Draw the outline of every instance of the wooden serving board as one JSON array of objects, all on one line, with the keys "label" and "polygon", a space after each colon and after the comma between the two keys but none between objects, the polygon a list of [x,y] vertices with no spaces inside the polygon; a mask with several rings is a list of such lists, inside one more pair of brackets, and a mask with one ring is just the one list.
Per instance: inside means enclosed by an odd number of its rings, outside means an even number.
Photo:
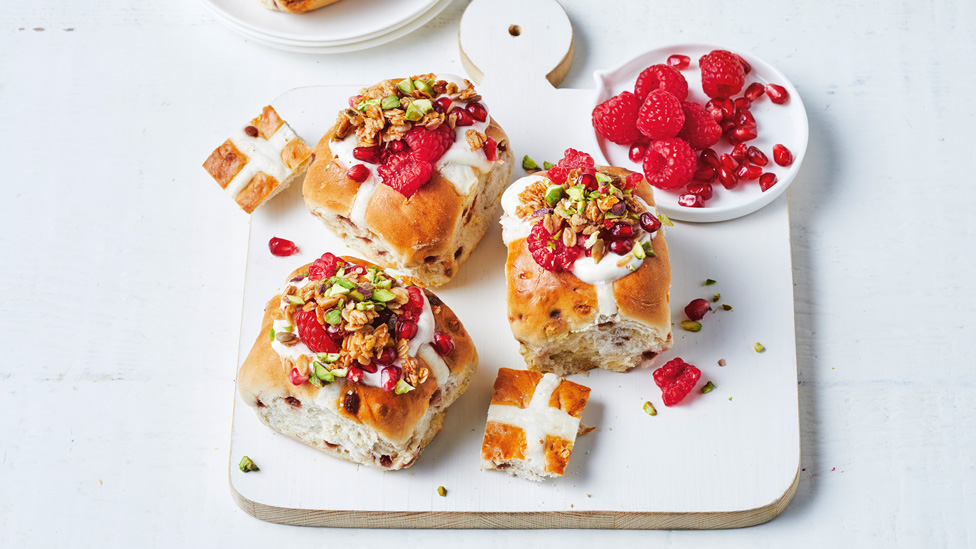
[{"label": "wooden serving board", "polygon": [[[678,355],[703,370],[699,388],[711,380],[717,388],[705,395],[696,390],[680,405],[667,409],[647,367],[623,374],[597,370],[570,378],[593,388],[582,422],[598,429],[578,439],[565,478],[537,483],[479,469],[480,444],[493,383],[498,367],[525,368],[506,318],[504,268],[506,251],[496,222],[451,284],[436,290],[471,332],[480,355],[480,367],[466,393],[453,405],[442,430],[411,469],[387,473],[337,460],[265,428],[237,394],[235,398],[229,479],[235,501],[247,512],[263,520],[298,525],[383,528],[722,528],[748,526],[770,520],[785,508],[795,492],[800,458],[797,386],[788,209],[784,196],[756,213],[732,221],[710,224],[678,223],[667,231],[672,263],[672,318],[676,324],[685,318],[682,308],[692,299],[719,293],[735,310],[708,314],[701,333],[689,333],[676,326],[674,349],[658,358],[658,365]],[[462,20],[460,37],[464,60],[473,76],[482,77],[479,88],[492,114],[507,131],[518,159],[527,154],[538,161],[559,159],[567,146],[596,153],[589,118],[594,93],[587,90],[556,90],[549,81],[558,82],[571,62],[572,30],[557,2],[474,1]],[[263,306],[289,271],[326,251],[352,253],[307,212],[297,184],[252,215],[239,359],[243,360],[258,334]],[[303,138],[313,144],[333,122],[336,112],[361,85],[298,88],[278,97],[272,104]],[[288,258],[272,257],[266,244],[273,235],[295,240],[302,253]],[[242,474],[236,464],[246,454],[262,468],[257,472]],[[651,417],[641,407],[649,399],[659,412]],[[752,349],[755,341],[766,346],[761,354]],[[447,488],[447,497],[437,495],[438,485]],[[706,277],[718,283],[703,287]],[[392,75],[378,70],[377,79]]]}]

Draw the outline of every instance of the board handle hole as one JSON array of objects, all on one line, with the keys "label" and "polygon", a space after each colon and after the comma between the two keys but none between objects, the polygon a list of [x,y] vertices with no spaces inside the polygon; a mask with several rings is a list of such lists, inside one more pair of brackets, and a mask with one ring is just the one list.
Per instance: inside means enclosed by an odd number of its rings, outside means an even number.
[{"label": "board handle hole", "polygon": [[520,26],[516,25],[511,25],[508,30],[509,34],[514,37],[516,37],[520,35],[521,34],[521,30]]}]

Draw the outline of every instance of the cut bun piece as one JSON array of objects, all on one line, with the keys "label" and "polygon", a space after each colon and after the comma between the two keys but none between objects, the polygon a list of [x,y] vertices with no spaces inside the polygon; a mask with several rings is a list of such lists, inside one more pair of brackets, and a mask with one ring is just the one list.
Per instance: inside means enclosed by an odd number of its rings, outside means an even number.
[{"label": "cut bun piece", "polygon": [[[490,116],[466,126],[457,125],[457,115],[444,115],[432,110],[413,123],[406,121],[404,108],[384,109],[373,103],[361,111],[351,108],[341,112],[338,121],[315,146],[313,161],[304,182],[303,193],[308,209],[348,245],[379,265],[400,270],[431,286],[443,285],[452,279],[486,232],[513,170],[513,157],[506,134]],[[384,157],[392,156],[385,150],[402,147],[407,149],[399,155],[419,154],[403,144],[413,137],[408,132],[453,125],[454,143],[435,160],[426,160],[433,168],[431,178],[417,188],[396,189],[382,176],[385,159],[374,158],[377,163],[366,162],[353,154],[356,147],[382,149]],[[459,85],[453,82],[453,90],[470,90],[467,101],[461,99],[462,92],[430,94],[435,100],[454,97],[452,109],[463,108],[480,98],[466,80]],[[361,102],[376,100],[400,93],[397,80],[387,80],[363,91]],[[357,164],[369,169],[368,178],[362,182],[349,178],[347,171]],[[446,77],[428,75],[441,91]],[[408,96],[399,100],[409,105]],[[346,115],[354,116],[352,125]]]},{"label": "cut bun piece", "polygon": [[[361,379],[353,382],[352,368],[341,369],[348,349],[361,348],[363,339],[353,344],[348,333],[338,346],[342,351],[327,357],[308,351],[301,327],[289,331],[284,326],[301,307],[289,313],[282,305],[286,295],[307,297],[309,302],[328,302],[331,297],[314,289],[311,297],[304,293],[301,277],[309,273],[312,263],[291,273],[284,291],[275,295],[266,307],[260,333],[238,373],[238,387],[243,401],[254,409],[259,419],[270,428],[312,447],[345,460],[384,470],[398,470],[412,465],[425,447],[441,429],[448,408],[464,391],[477,368],[478,356],[471,339],[454,313],[433,294],[425,291],[423,312],[417,322],[420,327],[415,337],[403,343],[405,347],[416,347],[413,387],[405,382],[411,378],[404,363],[397,361],[404,374],[394,391],[381,387],[384,367],[380,365],[375,374],[360,372]],[[446,354],[441,355],[433,342],[435,334],[446,335],[453,344]],[[375,331],[367,324],[367,342],[386,332],[387,324],[381,321]],[[347,265],[372,265],[356,258],[343,257]],[[344,355],[331,364],[316,363],[317,358],[334,358]],[[285,348],[281,342],[296,339],[297,343]],[[344,319],[339,326],[348,331],[349,326]],[[366,369],[353,359],[350,364]],[[310,286],[328,285],[318,281]],[[315,372],[325,372],[324,380]],[[399,342],[395,334],[389,340]],[[326,282],[332,278],[326,277],[318,280]]]},{"label": "cut bun piece", "polygon": [[251,120],[250,124],[239,128],[232,136],[211,153],[203,166],[211,176],[236,202],[248,214],[286,188],[295,180],[304,174],[311,157],[311,150],[278,115],[273,107],[267,105],[258,117]]},{"label": "cut bun piece", "polygon": [[271,10],[297,14],[309,12],[337,2],[340,0],[260,0],[261,4],[265,7]]},{"label": "cut bun piece", "polygon": [[[671,276],[668,250],[663,227],[651,233],[640,232],[637,238],[646,241],[640,249],[650,251],[640,262],[635,258],[627,263],[633,252],[624,255],[607,253],[601,260],[602,268],[582,253],[571,270],[549,270],[540,265],[532,255],[528,238],[531,228],[541,217],[521,216],[516,210],[523,213],[534,211],[534,204],[522,205],[519,196],[537,180],[545,189],[554,186],[543,172],[527,183],[523,180],[514,183],[503,199],[505,211],[502,221],[508,252],[506,267],[508,315],[513,334],[520,343],[520,351],[530,369],[564,375],[582,372],[597,367],[615,371],[627,371],[667,350],[672,344],[669,293]],[[631,191],[630,195],[643,201],[636,206],[656,216],[652,189],[642,179]],[[598,172],[622,181],[631,173],[624,169],[599,167]],[[594,282],[593,277],[607,274],[607,266],[618,266],[616,274]],[[590,268],[586,275],[577,269]],[[578,274],[595,283],[584,282]]]},{"label": "cut bun piece", "polygon": [[482,445],[482,469],[502,470],[514,476],[539,481],[547,477],[562,477],[568,464],[580,425],[580,417],[588,401],[590,389],[582,385],[562,379],[553,374],[500,368],[495,382]]}]

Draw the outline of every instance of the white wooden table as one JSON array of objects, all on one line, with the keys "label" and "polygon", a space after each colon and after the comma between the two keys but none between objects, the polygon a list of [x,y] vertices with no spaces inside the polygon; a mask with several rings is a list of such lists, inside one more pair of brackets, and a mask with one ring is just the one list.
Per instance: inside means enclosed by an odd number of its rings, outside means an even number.
[{"label": "white wooden table", "polygon": [[637,542],[654,546],[966,546],[976,538],[976,388],[973,381],[976,297],[971,146],[976,65],[970,60],[976,5],[951,2],[818,2],[791,8],[756,2],[616,3],[609,7],[582,0],[563,1],[576,31],[575,62],[563,87],[591,87],[591,72],[664,42],[707,40],[735,45],[759,55],[790,76],[803,95],[812,125],[807,161],[790,191],[803,468],[796,497],[783,514],[766,525],[735,531],[384,531],[294,528],[257,521],[233,505],[227,486],[227,455],[248,221],[198,167],[229,125],[288,89],[305,85],[372,81],[392,73],[462,72],[456,45],[457,24],[466,2],[456,2],[420,31],[378,49],[332,57],[284,53],[247,42],[219,25],[196,0],[125,5],[105,0],[37,1],[0,4],[0,198],[0,500],[0,547],[99,546],[265,546],[270,543],[417,546],[457,542],[480,548],[516,542],[558,546]]}]

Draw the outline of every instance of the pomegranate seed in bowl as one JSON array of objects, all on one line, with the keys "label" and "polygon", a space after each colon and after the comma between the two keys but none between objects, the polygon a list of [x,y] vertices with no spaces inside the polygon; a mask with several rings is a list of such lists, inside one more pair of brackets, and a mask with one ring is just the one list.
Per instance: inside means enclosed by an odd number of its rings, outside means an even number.
[{"label": "pomegranate seed in bowl", "polygon": [[774,161],[781,166],[790,166],[793,161],[793,156],[790,150],[781,144],[777,144],[773,146],[773,153]]},{"label": "pomegranate seed in bowl", "polygon": [[782,86],[774,84],[770,84],[766,86],[765,90],[771,101],[776,104],[785,104],[789,99],[789,94],[786,89]]},{"label": "pomegranate seed in bowl", "polygon": [[760,150],[754,146],[750,146],[747,151],[747,158],[749,162],[758,166],[766,166],[768,163],[768,157]]},{"label": "pomegranate seed in bowl", "polygon": [[774,185],[777,181],[777,176],[773,173],[768,172],[762,174],[759,179],[759,185],[762,192],[766,191]]},{"label": "pomegranate seed in bowl", "polygon": [[755,101],[765,93],[765,89],[763,85],[758,82],[754,82],[747,87],[744,93],[744,97],[745,97],[751,101]]},{"label": "pomegranate seed in bowl", "polygon": [[686,207],[692,207],[699,208],[704,207],[705,203],[704,199],[699,195],[688,193],[687,194],[681,195],[678,200],[678,205]]},{"label": "pomegranate seed in bowl", "polygon": [[675,54],[668,57],[667,64],[671,66],[676,69],[681,70],[688,68],[690,64],[690,57],[685,55]]}]

